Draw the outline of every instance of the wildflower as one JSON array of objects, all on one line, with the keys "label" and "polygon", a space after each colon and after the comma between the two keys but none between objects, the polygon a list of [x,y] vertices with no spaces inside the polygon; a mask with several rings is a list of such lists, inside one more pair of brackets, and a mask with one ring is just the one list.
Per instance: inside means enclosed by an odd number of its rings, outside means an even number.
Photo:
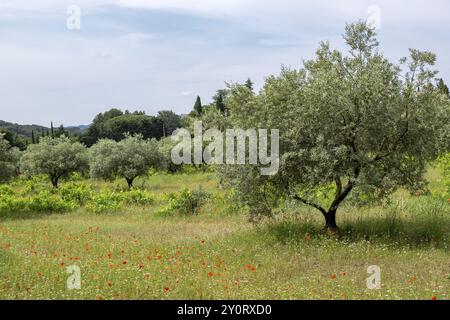
[{"label": "wildflower", "polygon": [[209,272],[208,275],[209,277],[213,277],[214,275],[214,273],[213,272]]},{"label": "wildflower", "polygon": [[256,267],[254,267],[251,265],[245,265],[245,268],[251,270],[252,271],[256,271]]},{"label": "wildflower", "polygon": [[331,277],[331,279],[335,280],[337,278],[336,274],[332,274]]},{"label": "wildflower", "polygon": [[110,251],[107,255],[110,260],[112,258],[112,254]]},{"label": "wildflower", "polygon": [[437,298],[434,294],[434,296],[432,296],[431,300],[437,300]]},{"label": "wildflower", "polygon": [[165,293],[168,293],[170,290],[170,288],[168,287],[164,287],[163,289]]},{"label": "wildflower", "polygon": [[112,287],[112,282],[111,281],[107,281],[107,285],[110,287]]},{"label": "wildflower", "polygon": [[124,265],[125,265],[129,262],[126,260],[125,260],[121,263]]}]

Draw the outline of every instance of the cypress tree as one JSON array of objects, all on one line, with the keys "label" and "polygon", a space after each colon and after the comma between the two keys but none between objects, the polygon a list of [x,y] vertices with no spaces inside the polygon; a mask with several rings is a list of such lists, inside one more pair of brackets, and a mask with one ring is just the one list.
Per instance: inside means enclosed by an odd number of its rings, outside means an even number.
[{"label": "cypress tree", "polygon": [[245,83],[245,86],[248,88],[252,91],[254,90],[253,85],[255,84],[250,80],[252,79],[248,78]]},{"label": "cypress tree", "polygon": [[450,92],[448,87],[444,82],[442,78],[438,81],[437,87],[440,92],[446,95],[450,98]]},{"label": "cypress tree", "polygon": [[197,96],[196,101],[193,108],[195,112],[199,115],[201,115],[203,113],[203,109],[201,99],[199,96]]}]

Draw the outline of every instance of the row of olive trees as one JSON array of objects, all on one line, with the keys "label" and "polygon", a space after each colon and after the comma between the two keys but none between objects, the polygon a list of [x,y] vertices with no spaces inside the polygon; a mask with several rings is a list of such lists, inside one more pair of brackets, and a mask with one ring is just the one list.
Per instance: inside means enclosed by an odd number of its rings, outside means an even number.
[{"label": "row of olive trees", "polygon": [[64,136],[56,138],[46,137],[41,139],[39,144],[30,145],[26,151],[21,154],[18,150],[9,147],[4,139],[0,136],[0,181],[5,181],[12,177],[20,172],[28,176],[42,174],[48,176],[56,189],[61,178],[76,172],[84,173],[89,171],[92,178],[110,179],[120,177],[126,179],[129,188],[133,187],[133,182],[138,176],[145,175],[150,168],[161,169],[170,169],[170,153],[172,141],[170,139],[156,140],[146,140],[140,135],[133,136],[129,135],[121,142],[105,139],[101,140],[89,149],[77,142],[72,141]]}]

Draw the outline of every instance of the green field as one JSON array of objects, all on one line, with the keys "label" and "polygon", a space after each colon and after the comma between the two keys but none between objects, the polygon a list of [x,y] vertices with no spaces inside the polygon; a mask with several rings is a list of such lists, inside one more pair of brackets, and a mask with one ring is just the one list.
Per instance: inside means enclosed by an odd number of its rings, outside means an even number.
[{"label": "green field", "polygon": [[[0,212],[0,299],[450,299],[450,216],[448,200],[431,195],[411,196],[402,190],[396,193],[391,203],[376,207],[364,208],[345,206],[338,213],[341,235],[324,234],[322,217],[316,212],[301,206],[281,212],[274,218],[263,221],[258,225],[251,224],[243,209],[239,209],[228,194],[218,186],[218,182],[210,172],[172,175],[158,174],[136,181],[136,188],[148,190],[156,200],[150,205],[127,205],[108,212],[95,213],[83,207],[65,212]],[[162,214],[161,209],[168,205],[165,193],[178,191],[183,186],[193,190],[201,187],[212,194],[196,215]],[[11,187],[16,194],[25,194],[51,188],[49,182],[40,179],[31,187],[22,181],[12,182]],[[79,265],[81,272],[81,290],[68,290],[65,283],[70,275],[65,271],[69,265]],[[370,264],[381,267],[381,289],[366,289],[367,268]],[[430,170],[431,190],[438,191],[444,186],[437,170]],[[97,190],[109,188],[118,190],[126,185],[119,180],[111,183],[93,182]]]}]

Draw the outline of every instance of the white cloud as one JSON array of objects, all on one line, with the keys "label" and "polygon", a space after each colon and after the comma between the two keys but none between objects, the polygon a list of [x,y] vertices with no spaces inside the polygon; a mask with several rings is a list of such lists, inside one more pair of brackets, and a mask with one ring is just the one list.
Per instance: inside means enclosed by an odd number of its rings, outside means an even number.
[{"label": "white cloud", "polygon": [[[155,108],[173,107],[178,113],[186,113],[192,106],[188,98],[199,94],[205,102],[227,81],[245,81],[248,76],[259,86],[267,75],[279,72],[281,64],[299,67],[303,58],[311,58],[319,41],[329,39],[334,47],[343,48],[341,36],[345,22],[367,18],[366,8],[373,4],[380,6],[382,20],[380,34],[383,51],[396,59],[407,53],[408,46],[432,50],[438,54],[438,69],[444,72],[450,68],[450,58],[444,54],[450,50],[446,37],[450,29],[450,22],[447,17],[450,7],[450,0],[406,0],[402,1],[374,0],[276,0],[28,0],[0,0],[0,19],[7,17],[7,21],[3,20],[0,36],[0,95],[4,104],[14,106],[5,116],[0,108],[0,118],[22,122],[36,122],[45,123],[51,117],[56,121],[63,120],[66,124],[87,123],[97,113],[111,106],[146,109],[150,113]],[[145,20],[130,23],[128,12],[121,16],[124,7],[142,11],[162,10],[190,15],[185,21],[192,26],[170,20],[171,14],[167,15],[167,25]],[[72,4],[80,5],[83,14],[91,14],[90,19],[83,20],[81,32],[67,32],[64,22],[67,6]],[[172,19],[183,19],[183,15],[178,14]],[[448,82],[450,78],[448,72],[444,76]],[[18,25],[13,19],[22,19]],[[147,15],[135,15],[141,19]]]},{"label": "white cloud", "polygon": [[217,17],[264,17],[269,19],[273,17],[290,18],[306,18],[310,19],[325,18],[333,19],[340,17],[346,19],[357,16],[364,17],[367,8],[372,5],[378,5],[382,10],[382,14],[390,21],[402,22],[407,21],[412,22],[416,20],[439,21],[448,17],[450,9],[450,3],[446,0],[416,0],[402,1],[380,0],[304,0],[300,1],[294,0],[280,0],[276,1],[270,0],[31,0],[2,0],[0,4],[0,12],[10,10],[45,10],[60,9],[74,4],[86,9],[90,9],[109,5],[141,9],[177,10],[202,15],[211,15]]}]

